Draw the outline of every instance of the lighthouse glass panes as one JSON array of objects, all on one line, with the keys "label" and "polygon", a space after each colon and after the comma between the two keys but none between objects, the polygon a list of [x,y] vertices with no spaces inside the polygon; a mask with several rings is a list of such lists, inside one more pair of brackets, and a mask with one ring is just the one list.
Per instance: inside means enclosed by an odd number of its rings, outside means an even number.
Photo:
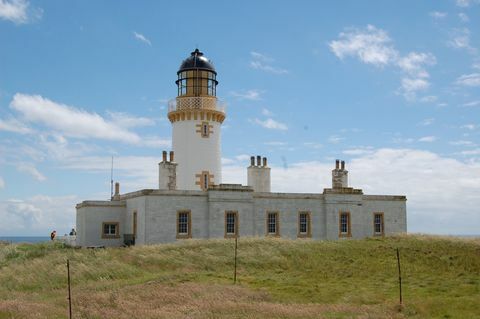
[{"label": "lighthouse glass panes", "polygon": [[274,212],[271,212],[267,214],[267,231],[268,235],[277,235],[278,233],[278,213]]},{"label": "lighthouse glass panes", "polygon": [[178,96],[203,96],[207,95],[212,96],[216,96],[216,74],[210,71],[195,69],[197,70],[191,70],[185,71],[178,73],[178,78],[177,82],[178,88]]},{"label": "lighthouse glass panes", "polygon": [[383,213],[375,213],[374,216],[374,235],[378,236],[382,236],[384,233],[384,229]]}]

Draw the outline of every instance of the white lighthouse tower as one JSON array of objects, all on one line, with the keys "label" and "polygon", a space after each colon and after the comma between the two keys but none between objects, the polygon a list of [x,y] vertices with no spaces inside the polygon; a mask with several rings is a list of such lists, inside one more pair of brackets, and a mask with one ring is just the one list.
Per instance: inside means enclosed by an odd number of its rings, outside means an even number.
[{"label": "white lighthouse tower", "polygon": [[168,117],[173,126],[172,147],[175,154],[175,161],[178,165],[176,172],[176,185],[178,190],[206,190],[212,185],[221,183],[221,125],[225,118],[225,105],[218,101],[216,95],[216,87],[218,83],[216,79],[217,74],[213,65],[197,48],[188,58],[183,61],[177,73],[178,77],[177,81],[178,91],[177,97],[169,102]]}]

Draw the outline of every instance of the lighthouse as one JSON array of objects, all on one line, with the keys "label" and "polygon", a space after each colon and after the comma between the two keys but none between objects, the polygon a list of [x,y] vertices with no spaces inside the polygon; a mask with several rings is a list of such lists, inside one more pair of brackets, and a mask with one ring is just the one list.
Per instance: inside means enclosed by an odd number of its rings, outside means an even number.
[{"label": "lighthouse", "polygon": [[172,125],[172,148],[175,154],[176,170],[176,188],[180,190],[206,190],[214,184],[220,184],[222,180],[221,171],[221,126],[226,117],[225,104],[219,101],[216,96],[217,78],[217,73],[211,61],[200,51],[196,49],[181,64],[177,74],[177,97],[169,101],[168,110],[168,117]]}]

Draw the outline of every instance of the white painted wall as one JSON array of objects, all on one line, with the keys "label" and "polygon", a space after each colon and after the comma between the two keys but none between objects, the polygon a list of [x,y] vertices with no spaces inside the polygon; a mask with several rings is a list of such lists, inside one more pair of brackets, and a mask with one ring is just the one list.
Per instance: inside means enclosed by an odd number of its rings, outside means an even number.
[{"label": "white painted wall", "polygon": [[214,175],[214,184],[221,184],[221,123],[214,121],[208,121],[209,124],[213,126],[213,133],[208,137],[202,137],[200,133],[197,133],[197,124],[202,124],[202,120],[192,120],[177,121],[173,123],[172,146],[175,153],[175,160],[178,164],[177,169],[177,189],[182,190],[200,190],[200,186],[196,185],[196,174],[200,174],[203,171],[208,171]]}]

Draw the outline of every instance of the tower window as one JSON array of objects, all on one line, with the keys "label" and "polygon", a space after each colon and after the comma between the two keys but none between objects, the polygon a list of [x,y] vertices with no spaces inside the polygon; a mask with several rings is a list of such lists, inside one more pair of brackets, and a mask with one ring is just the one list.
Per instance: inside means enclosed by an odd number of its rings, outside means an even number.
[{"label": "tower window", "polygon": [[267,215],[267,235],[271,235],[278,236],[279,234],[279,225],[278,212],[268,212]]},{"label": "tower window", "polygon": [[181,211],[177,212],[177,238],[191,238],[191,215],[190,211]]},{"label": "tower window", "polygon": [[300,212],[298,215],[298,237],[310,237],[311,233],[310,228],[311,230],[310,221],[310,213],[308,212]]},{"label": "tower window", "polygon": [[235,211],[227,211],[225,214],[225,237],[235,237],[237,236],[238,226],[237,212]]},{"label": "tower window", "polygon": [[384,214],[382,213],[374,213],[374,235],[377,236],[383,236],[384,234]]},{"label": "tower window", "polygon": [[350,212],[340,212],[339,215],[339,237],[351,237],[351,229]]},{"label": "tower window", "polygon": [[205,191],[208,190],[209,186],[213,185],[213,183],[214,175],[209,173],[208,171],[203,171],[199,174],[196,174],[196,186],[197,184],[200,188],[200,189]]}]

